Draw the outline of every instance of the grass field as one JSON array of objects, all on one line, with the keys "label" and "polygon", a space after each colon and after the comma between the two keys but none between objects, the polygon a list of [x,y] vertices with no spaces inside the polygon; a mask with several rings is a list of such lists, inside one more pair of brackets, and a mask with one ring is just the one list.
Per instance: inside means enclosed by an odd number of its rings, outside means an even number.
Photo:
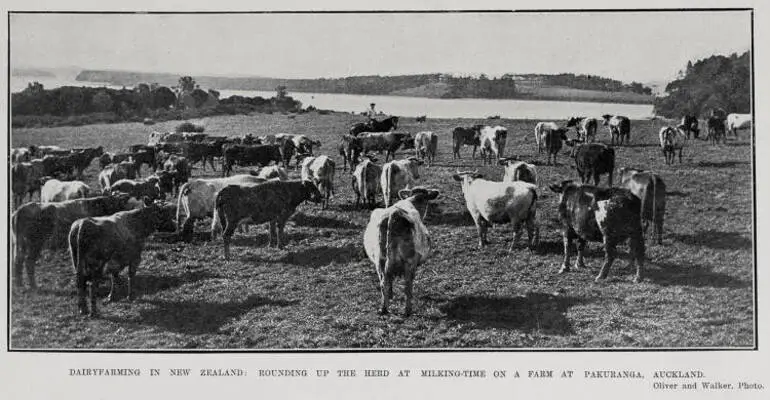
[{"label": "grass field", "polygon": [[[563,257],[555,210],[558,197],[546,188],[547,183],[577,176],[566,156],[560,156],[557,167],[539,166],[539,215],[542,242],[534,255],[525,249],[523,239],[512,253],[506,253],[513,233],[509,226],[497,226],[490,231],[491,246],[483,251],[477,250],[477,233],[463,203],[459,184],[450,178],[455,169],[478,169],[494,181],[502,178],[502,166],[485,167],[470,158],[470,148],[464,148],[462,161],[451,160],[451,128],[485,122],[481,120],[430,120],[422,125],[404,117],[401,131],[433,130],[440,135],[438,163],[421,171],[421,184],[442,191],[426,219],[435,246],[432,258],[417,270],[414,315],[404,319],[402,285],[397,280],[390,316],[376,314],[380,297],[374,269],[363,252],[362,237],[370,212],[354,208],[349,173],[338,168],[335,183],[337,194],[328,211],[310,203],[301,205],[286,228],[289,244],[282,250],[267,248],[267,226],[252,227],[248,236],[235,234],[232,261],[223,261],[221,242],[207,243],[208,220],[197,225],[196,242],[189,244],[158,237],[148,240],[137,276],[137,300],[130,304],[125,298],[125,278],[119,287],[117,303],[101,306],[102,318],[90,319],[78,316],[72,268],[66,251],[47,252],[37,267],[39,291],[15,290],[11,298],[11,348],[283,349],[342,348],[495,348],[721,347],[754,346],[751,144],[745,136],[719,147],[693,140],[684,151],[684,163],[666,167],[656,139],[657,128],[648,121],[632,121],[632,146],[617,148],[617,165],[650,168],[661,174],[669,190],[663,245],[648,243],[642,283],[633,284],[624,246],[606,282],[593,283],[603,255],[599,242],[588,244],[587,269],[560,275],[556,273]],[[289,119],[281,115],[215,117],[198,121],[212,136],[286,132],[307,134],[324,142],[318,153],[330,155],[342,165],[335,149],[337,138],[358,117],[342,114],[319,115],[313,112]],[[165,122],[149,128],[137,123],[37,129],[13,129],[12,145],[49,144],[72,147],[103,145],[112,152],[146,140],[150,129],[171,131],[177,122]],[[496,120],[510,130],[505,154],[537,159],[532,131],[536,121]],[[96,163],[87,171],[89,183],[95,187]],[[608,141],[606,130],[600,126],[599,141]],[[104,297],[109,289],[103,283],[100,292]]]}]

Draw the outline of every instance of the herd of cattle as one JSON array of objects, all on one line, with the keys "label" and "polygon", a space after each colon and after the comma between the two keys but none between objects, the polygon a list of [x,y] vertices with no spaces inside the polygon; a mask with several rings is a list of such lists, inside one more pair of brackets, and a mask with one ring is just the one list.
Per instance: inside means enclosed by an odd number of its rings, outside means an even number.
[{"label": "herd of cattle", "polygon": [[[115,279],[128,266],[128,298],[133,299],[133,282],[146,239],[156,231],[173,232],[182,240],[192,241],[195,221],[211,217],[211,238],[223,237],[225,260],[230,258],[230,241],[237,228],[245,229],[245,224],[269,224],[270,246],[284,247],[284,227],[299,205],[307,200],[326,208],[334,192],[335,161],[325,155],[313,155],[322,144],[303,135],[281,134],[261,136],[215,137],[199,133],[152,133],[147,144],[132,145],[126,153],[106,153],[103,148],[63,149],[56,146],[34,146],[12,149],[12,188],[15,211],[12,216],[14,287],[22,287],[23,270],[27,270],[28,286],[35,288],[35,265],[47,243],[51,249],[68,247],[76,279],[80,313],[97,315],[95,290],[105,273],[112,280],[108,301],[113,299]],[[604,115],[602,119],[571,117],[563,127],[553,122],[538,122],[534,129],[537,152],[546,152],[550,166],[566,142],[582,184],[567,180],[547,186],[560,196],[558,210],[564,244],[564,260],[559,273],[570,271],[570,248],[573,241],[578,240],[575,268],[584,268],[584,251],[588,241],[598,241],[604,244],[605,259],[596,281],[605,278],[616,256],[616,246],[628,241],[636,268],[635,282],[640,280],[645,251],[644,234],[651,222],[657,243],[661,244],[667,190],[663,179],[652,171],[619,168],[620,187],[612,187],[616,167],[614,146],[631,142],[631,122],[624,116]],[[418,185],[420,166],[434,163],[439,139],[437,133],[425,131],[412,136],[398,131],[398,116],[356,125],[340,137],[337,148],[344,161],[343,171],[350,165],[356,206],[374,208],[381,193],[385,207],[374,209],[364,233],[364,248],[379,277],[382,299],[380,313],[387,313],[395,276],[404,278],[407,316],[412,310],[412,286],[417,267],[431,255],[431,237],[423,222],[429,202],[439,195],[438,191]],[[489,180],[475,171],[457,171],[452,177],[459,182],[469,212],[477,228],[480,248],[487,246],[487,229],[494,224],[510,224],[515,230],[510,252],[526,227],[529,249],[534,250],[539,243],[537,166],[504,154],[508,130],[502,126],[473,125],[452,130],[453,157],[459,159],[462,146],[472,146],[474,159],[478,150],[484,164],[496,162],[505,168],[502,182]],[[659,130],[660,147],[669,164],[677,151],[680,157],[690,135],[699,136],[698,121],[686,115],[678,126],[666,126]],[[720,125],[708,119],[708,137],[724,138],[726,130],[733,132],[751,125],[750,115],[731,115]],[[190,179],[194,164],[215,169],[215,159],[221,159],[222,178]],[[99,160],[99,193],[80,180],[95,158]],[[609,129],[610,145],[594,142],[600,122]],[[389,161],[398,149],[414,149],[414,157]],[[230,175],[234,166],[259,168],[246,174]],[[288,177],[292,158],[301,176],[297,181]],[[374,152],[386,152],[384,165],[378,165]],[[143,164],[155,173],[140,180]],[[36,192],[40,192],[40,202],[23,202]],[[607,187],[599,187],[600,175],[608,174]],[[569,140],[567,134],[574,127],[577,137]],[[91,304],[89,309],[85,296],[88,290]],[[164,201],[170,194],[176,203]]]}]

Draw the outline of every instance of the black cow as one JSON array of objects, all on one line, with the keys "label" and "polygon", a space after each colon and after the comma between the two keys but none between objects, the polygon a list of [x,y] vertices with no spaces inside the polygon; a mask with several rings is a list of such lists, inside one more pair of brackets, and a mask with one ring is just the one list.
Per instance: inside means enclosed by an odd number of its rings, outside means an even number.
[{"label": "black cow", "polygon": [[373,120],[366,123],[359,123],[355,124],[350,128],[349,133],[354,136],[356,136],[363,132],[387,132],[398,129],[398,125],[399,117],[395,116],[392,116],[381,121]]},{"label": "black cow", "polygon": [[552,191],[561,194],[558,210],[562,227],[564,250],[564,260],[559,273],[569,272],[570,268],[570,248],[574,239],[578,240],[578,254],[574,268],[585,268],[583,253],[588,241],[604,242],[605,259],[596,281],[606,278],[616,255],[616,246],[628,240],[632,262],[636,264],[635,282],[641,281],[641,271],[645,256],[645,248],[640,217],[641,201],[628,190],[619,188],[600,188],[595,186],[575,184],[571,181],[564,181],[559,184],[553,184],[549,186]]},{"label": "black cow", "polygon": [[599,185],[600,175],[604,174],[608,174],[608,186],[612,187],[614,169],[615,167],[615,152],[613,148],[600,143],[590,143],[586,144],[578,144],[573,147],[572,151],[572,155],[575,161],[575,166],[582,183],[586,183],[593,177],[595,185]]},{"label": "black cow", "polygon": [[625,141],[630,142],[630,135],[631,125],[629,117],[606,114],[602,116],[603,120],[603,125],[608,126],[611,137],[611,144],[614,145],[617,143],[621,146]]},{"label": "black cow", "polygon": [[349,164],[352,171],[358,162],[358,157],[361,153],[360,145],[360,141],[357,141],[353,135],[346,134],[341,136],[340,141],[337,146],[338,151],[343,160],[343,171],[347,169],[347,165]]},{"label": "black cow", "polygon": [[213,171],[214,169],[215,171],[214,158],[217,153],[216,145],[210,143],[198,141],[185,141],[180,144],[181,148],[181,155],[187,159],[191,166],[201,161],[203,170],[205,172],[207,160]]},{"label": "black cow", "polygon": [[556,160],[558,153],[562,148],[564,143],[567,139],[566,133],[568,132],[568,128],[561,127],[563,128],[550,129],[546,128],[542,133],[541,141],[544,144],[548,159],[547,165],[551,165],[551,160],[553,157],[553,165],[557,164]]},{"label": "black cow", "polygon": [[710,142],[714,144],[719,144],[720,138],[724,144],[726,141],[726,132],[725,123],[726,119],[719,115],[711,115],[707,120],[707,124],[708,134],[707,138]]},{"label": "black cow", "polygon": [[227,144],[223,147],[223,157],[222,162],[223,176],[229,176],[233,165],[246,166],[267,166],[273,161],[277,164],[282,162],[282,155],[280,145],[249,145]]},{"label": "black cow", "polygon": [[223,226],[224,256],[226,260],[230,258],[229,246],[231,238],[240,221],[250,217],[254,224],[270,223],[270,246],[274,244],[280,249],[284,243],[282,239],[284,227],[288,219],[294,213],[297,206],[304,201],[309,200],[315,203],[319,203],[323,200],[321,194],[313,182],[296,180],[297,181],[268,181],[259,185],[249,186],[229,185],[218,192],[215,202],[215,220],[211,222],[213,227],[218,221]]},{"label": "black cow", "polygon": [[405,133],[387,132],[389,133],[368,133],[360,135],[354,139],[356,142],[355,147],[360,149],[361,152],[366,153],[370,151],[386,151],[385,161],[387,161],[389,157],[394,157],[395,152],[406,142],[412,139],[410,135]]},{"label": "black cow", "polygon": [[689,140],[691,135],[698,140],[700,131],[699,128],[699,122],[697,116],[691,115],[686,115],[682,117],[681,122],[679,126],[686,134],[687,139]]},{"label": "black cow", "polygon": [[472,158],[475,159],[476,150],[480,145],[480,132],[484,125],[475,125],[472,127],[457,127],[452,131],[453,143],[453,159],[460,158],[460,149],[462,145],[473,146]]}]

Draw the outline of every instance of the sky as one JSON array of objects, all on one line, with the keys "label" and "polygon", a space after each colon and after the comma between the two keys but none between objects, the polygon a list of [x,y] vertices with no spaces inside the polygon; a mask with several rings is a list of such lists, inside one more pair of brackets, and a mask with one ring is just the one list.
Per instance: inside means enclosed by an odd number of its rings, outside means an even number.
[{"label": "sky", "polygon": [[350,14],[274,14],[174,15],[11,14],[11,67],[81,67],[87,69],[111,69],[203,75],[305,78],[432,73],[479,74],[498,76],[504,73],[537,73],[550,74],[566,72],[604,76],[628,82],[668,81],[675,78],[688,62],[716,54],[742,53],[751,47],[750,13],[746,11],[714,12],[514,13]]}]

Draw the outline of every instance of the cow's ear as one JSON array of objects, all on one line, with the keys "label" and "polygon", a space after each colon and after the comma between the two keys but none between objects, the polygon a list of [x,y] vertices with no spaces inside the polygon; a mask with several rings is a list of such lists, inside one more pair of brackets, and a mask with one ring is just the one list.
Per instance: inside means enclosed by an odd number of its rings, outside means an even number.
[{"label": "cow's ear", "polygon": [[562,193],[563,191],[563,181],[562,183],[556,184],[552,184],[548,185],[549,189],[554,192],[557,193]]},{"label": "cow's ear", "polygon": [[462,175],[457,174],[453,174],[452,176],[454,180],[458,181],[462,181],[464,179],[460,176]]},{"label": "cow's ear", "polygon": [[145,206],[149,206],[153,204],[153,202],[151,198],[147,196],[143,196],[143,198],[142,199]]},{"label": "cow's ear", "polygon": [[399,196],[399,198],[403,200],[408,198],[412,196],[412,190],[410,189],[403,189],[398,192]]},{"label": "cow's ear", "polygon": [[484,178],[484,175],[479,173],[475,173],[472,175],[473,179],[479,179]]},{"label": "cow's ear", "polygon": [[436,199],[439,195],[441,193],[437,190],[434,190],[430,189],[429,188],[427,196],[427,200],[432,200]]}]

